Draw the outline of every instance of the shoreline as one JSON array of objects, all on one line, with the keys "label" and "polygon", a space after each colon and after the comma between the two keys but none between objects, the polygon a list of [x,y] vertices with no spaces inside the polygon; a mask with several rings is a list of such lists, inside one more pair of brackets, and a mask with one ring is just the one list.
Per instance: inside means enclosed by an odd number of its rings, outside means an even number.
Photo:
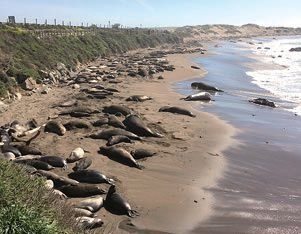
[{"label": "shoreline", "polygon": [[[143,142],[136,142],[132,145],[121,144],[128,150],[139,147],[157,151],[158,155],[141,162],[146,167],[142,171],[119,164],[97,153],[99,146],[104,145],[106,141],[83,138],[87,133],[82,131],[68,132],[62,137],[44,133],[32,142],[32,146],[36,147],[49,155],[59,155],[66,158],[75,147],[82,147],[90,152],[86,155],[94,161],[90,169],[100,170],[109,177],[115,178],[122,194],[130,203],[134,209],[139,210],[141,216],[135,219],[131,219],[132,225],[127,225],[128,218],[121,216],[115,216],[102,209],[96,214],[105,221],[105,225],[102,229],[103,233],[120,232],[133,229],[145,233],[163,232],[172,233],[185,233],[193,229],[201,222],[207,219],[212,213],[211,207],[214,200],[210,193],[204,189],[214,185],[222,175],[226,163],[222,153],[232,142],[231,138],[235,132],[232,127],[213,115],[196,110],[195,103],[191,103],[180,100],[181,95],[174,90],[173,85],[177,82],[191,79],[192,77],[204,75],[205,70],[195,70],[189,67],[193,64],[192,58],[200,55],[198,54],[178,55],[169,55],[167,60],[177,68],[174,72],[163,72],[164,80],[149,80],[141,78],[131,78],[123,79],[123,83],[112,86],[119,89],[119,98],[105,101],[96,102],[92,100],[83,101],[87,105],[99,108],[104,105],[115,104],[123,104],[138,112],[150,126],[163,128],[165,137],[161,139],[148,139]],[[44,123],[50,117],[57,115],[58,110],[51,106],[76,96],[80,91],[67,86],[53,87],[47,95],[35,93],[11,104],[8,111],[2,114],[2,125],[16,118],[21,122],[34,118],[40,123]],[[159,108],[166,105],[183,106],[198,114],[196,118],[159,112]],[[130,103],[122,101],[128,96],[140,94],[151,96],[153,100],[142,103]],[[66,173],[56,168],[54,172],[61,174]],[[69,204],[73,204],[80,199],[71,199]],[[63,117],[64,122],[72,119],[69,117]]]}]

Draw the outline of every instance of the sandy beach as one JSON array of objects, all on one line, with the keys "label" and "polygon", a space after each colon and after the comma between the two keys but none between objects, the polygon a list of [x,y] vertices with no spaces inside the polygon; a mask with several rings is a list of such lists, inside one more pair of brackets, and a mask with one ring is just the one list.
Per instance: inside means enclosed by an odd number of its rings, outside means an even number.
[{"label": "sandy beach", "polygon": [[[192,56],[201,56],[198,54],[192,55],[168,55],[168,61],[176,67],[175,72],[163,72],[164,80],[133,78],[125,78],[121,84],[111,85],[120,91],[117,98],[106,100],[83,100],[83,104],[97,109],[113,103],[126,105],[139,114],[149,126],[160,130],[164,135],[163,139],[151,138],[130,145],[120,144],[128,150],[141,147],[155,151],[157,155],[142,162],[146,169],[140,170],[119,164],[97,153],[99,147],[105,145],[106,141],[85,138],[90,132],[86,130],[79,130],[68,132],[62,137],[49,133],[43,133],[31,144],[49,155],[59,155],[66,158],[74,148],[81,147],[88,151],[87,156],[92,158],[93,162],[91,168],[100,170],[106,175],[115,179],[121,194],[125,196],[133,207],[140,212],[140,217],[131,220],[131,226],[127,217],[110,215],[104,208],[99,211],[98,216],[104,220],[105,224],[100,232],[107,233],[140,232],[149,233],[159,232],[174,233],[185,233],[192,229],[211,215],[213,199],[210,193],[206,192],[204,188],[213,186],[222,175],[225,163],[222,153],[230,143],[233,144],[231,137],[234,133],[234,129],[213,115],[200,112],[193,108],[195,104],[180,100],[181,96],[173,90],[174,83],[180,81],[203,76],[205,71],[192,69]],[[46,123],[49,117],[55,117],[60,110],[52,107],[54,105],[63,101],[72,99],[80,91],[72,89],[70,86],[58,87],[51,88],[49,94],[45,95],[34,93],[30,96],[25,96],[20,100],[10,105],[9,111],[2,114],[1,125],[10,122],[14,119],[25,122],[33,118],[40,124]],[[159,108],[166,105],[179,106],[190,109],[196,114],[196,118],[168,113],[158,112]],[[141,103],[132,103],[123,101],[127,96],[140,94],[147,95],[154,99]],[[55,169],[58,174],[65,174],[71,170],[70,166],[67,171]],[[63,122],[68,121],[71,117],[58,117]],[[99,116],[92,116],[87,121],[95,120]],[[79,199],[71,199],[67,202],[74,203]]]}]

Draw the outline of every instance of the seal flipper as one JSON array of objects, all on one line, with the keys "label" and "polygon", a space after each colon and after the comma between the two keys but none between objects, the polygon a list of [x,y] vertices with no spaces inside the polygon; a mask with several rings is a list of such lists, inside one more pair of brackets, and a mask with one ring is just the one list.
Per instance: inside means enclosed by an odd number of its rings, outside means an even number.
[{"label": "seal flipper", "polygon": [[140,215],[138,211],[134,210],[128,210],[127,213],[128,216],[132,218],[136,217]]}]

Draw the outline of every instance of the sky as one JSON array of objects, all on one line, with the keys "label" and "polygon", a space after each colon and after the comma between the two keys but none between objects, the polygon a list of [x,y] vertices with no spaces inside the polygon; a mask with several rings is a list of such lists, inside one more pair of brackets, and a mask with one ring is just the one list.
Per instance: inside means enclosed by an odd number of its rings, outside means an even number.
[{"label": "sky", "polygon": [[165,27],[206,24],[227,24],[240,25],[248,23],[254,23],[266,26],[284,26],[301,27],[301,18],[300,14],[301,6],[301,0],[0,0],[0,21],[5,22],[8,15],[14,15],[18,22],[23,22],[24,17],[29,22],[34,22],[36,18],[42,23],[47,19],[48,23],[53,23],[55,18],[59,24],[64,20],[66,24],[71,21],[73,25],[87,24],[107,25],[109,21],[131,27]]}]

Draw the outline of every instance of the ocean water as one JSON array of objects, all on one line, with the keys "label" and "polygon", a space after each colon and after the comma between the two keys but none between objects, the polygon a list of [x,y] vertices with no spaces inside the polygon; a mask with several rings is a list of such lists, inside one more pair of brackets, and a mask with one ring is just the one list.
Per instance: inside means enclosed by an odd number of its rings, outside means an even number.
[{"label": "ocean water", "polygon": [[255,44],[248,44],[247,48],[251,50],[253,54],[255,54],[257,59],[267,64],[278,65],[273,69],[263,69],[248,71],[247,75],[253,78],[252,82],[262,88],[268,91],[283,101],[285,101],[279,106],[287,110],[301,115],[301,52],[290,52],[289,49],[297,47],[301,47],[301,36],[297,37],[272,39],[255,39],[251,42]]}]

